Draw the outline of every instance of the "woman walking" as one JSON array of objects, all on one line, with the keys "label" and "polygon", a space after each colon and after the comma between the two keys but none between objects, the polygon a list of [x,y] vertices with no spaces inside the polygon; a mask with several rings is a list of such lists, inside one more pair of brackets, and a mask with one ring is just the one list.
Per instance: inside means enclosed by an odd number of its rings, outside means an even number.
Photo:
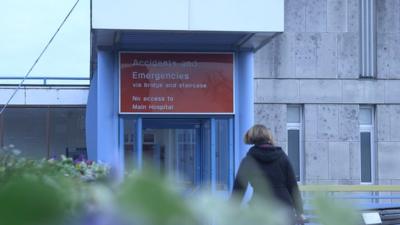
[{"label": "woman walking", "polygon": [[237,198],[242,199],[249,183],[253,188],[253,195],[250,204],[255,201],[269,201],[271,197],[290,209],[290,215],[293,219],[293,224],[296,217],[301,220],[304,220],[302,201],[294,172],[287,156],[281,147],[275,146],[272,136],[268,129],[264,125],[257,124],[248,130],[244,137],[245,143],[253,145],[241,163],[234,183],[233,194]]}]

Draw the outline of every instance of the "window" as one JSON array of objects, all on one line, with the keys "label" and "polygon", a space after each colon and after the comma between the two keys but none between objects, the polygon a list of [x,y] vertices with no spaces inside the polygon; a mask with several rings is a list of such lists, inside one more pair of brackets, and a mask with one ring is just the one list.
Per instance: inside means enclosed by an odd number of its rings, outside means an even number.
[{"label": "window", "polygon": [[[131,172],[134,168],[140,167],[139,166],[137,162],[137,131],[137,120],[135,119],[129,119],[127,118],[123,120],[123,127],[124,131],[123,142],[124,143],[123,148],[123,160],[125,171]],[[149,142],[150,137],[144,137],[144,142]]]},{"label": "window", "polygon": [[360,130],[360,138],[361,172],[361,183],[372,183],[374,176],[373,154],[374,126],[374,111],[372,106],[360,106],[359,118]]},{"label": "window", "polygon": [[50,156],[52,158],[56,158],[61,155],[65,155],[74,159],[87,159],[86,139],[85,130],[85,108],[48,108],[48,121],[46,126],[48,126],[48,131],[46,132],[48,136]]},{"label": "window", "polygon": [[360,77],[365,78],[370,78],[375,77],[376,73],[376,59],[377,61],[376,52],[376,13],[375,0],[360,0],[360,35],[360,53],[361,57],[360,62]]},{"label": "window", "polygon": [[12,145],[21,152],[24,157],[37,159],[46,158],[57,158],[61,155],[66,155],[73,158],[87,158],[87,154],[85,138],[85,107],[8,107],[0,117],[0,121],[4,121],[0,125],[0,147]]},{"label": "window", "polygon": [[4,113],[3,118],[4,123],[3,128],[3,142],[4,146],[12,145],[21,152],[24,157],[32,158],[36,159],[47,158],[51,156],[50,148],[48,148],[49,133],[47,124],[48,118],[48,108],[7,108]]},{"label": "window", "polygon": [[298,182],[302,181],[302,159],[303,155],[302,150],[302,126],[302,107],[298,105],[288,105],[287,110],[287,129],[288,145],[287,150],[288,148],[288,156],[291,163],[295,172],[296,178]]}]

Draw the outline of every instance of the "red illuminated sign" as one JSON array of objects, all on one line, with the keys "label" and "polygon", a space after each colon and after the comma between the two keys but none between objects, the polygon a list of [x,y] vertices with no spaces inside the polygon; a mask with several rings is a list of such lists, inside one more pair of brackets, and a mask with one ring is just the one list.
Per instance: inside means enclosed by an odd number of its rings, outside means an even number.
[{"label": "red illuminated sign", "polygon": [[120,113],[197,113],[230,114],[234,112],[233,83],[233,53],[150,53],[120,52]]}]

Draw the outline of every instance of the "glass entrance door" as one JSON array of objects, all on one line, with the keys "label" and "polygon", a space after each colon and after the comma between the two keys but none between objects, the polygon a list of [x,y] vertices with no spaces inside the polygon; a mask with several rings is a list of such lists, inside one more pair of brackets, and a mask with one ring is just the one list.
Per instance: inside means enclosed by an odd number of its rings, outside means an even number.
[{"label": "glass entrance door", "polygon": [[142,130],[143,134],[142,145],[142,152],[144,165],[150,166],[164,175],[174,176],[179,183],[185,188],[197,187],[208,183],[211,176],[210,171],[210,147],[210,131],[209,120],[189,119],[143,119],[143,123]]},{"label": "glass entrance door", "polygon": [[126,171],[130,171],[134,169],[140,169],[147,165],[152,167],[161,174],[177,177],[181,185],[189,189],[193,188],[202,187],[210,188],[214,191],[224,193],[228,193],[233,184],[234,169],[233,160],[233,117],[216,117],[189,119],[167,118],[160,119],[136,117],[137,118],[123,118],[121,125],[121,133],[123,133],[121,140],[123,149],[121,149],[123,160],[121,160]]}]

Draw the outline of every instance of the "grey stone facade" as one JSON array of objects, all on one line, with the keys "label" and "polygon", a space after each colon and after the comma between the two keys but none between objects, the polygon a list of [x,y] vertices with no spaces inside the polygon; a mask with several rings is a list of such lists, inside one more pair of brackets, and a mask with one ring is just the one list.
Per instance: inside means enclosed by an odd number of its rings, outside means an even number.
[{"label": "grey stone facade", "polygon": [[360,105],[371,105],[375,108],[374,137],[373,149],[375,153],[374,162],[376,184],[400,184],[400,110],[400,0],[376,0],[377,18],[377,73],[375,79],[360,79],[360,69],[359,0],[285,0],[285,32],[277,36],[255,54],[254,80],[255,96],[255,121],[270,127],[278,144],[287,149],[287,104],[301,104],[303,111],[303,153],[304,183],[335,184],[359,184],[361,180],[361,164],[359,111]]}]

